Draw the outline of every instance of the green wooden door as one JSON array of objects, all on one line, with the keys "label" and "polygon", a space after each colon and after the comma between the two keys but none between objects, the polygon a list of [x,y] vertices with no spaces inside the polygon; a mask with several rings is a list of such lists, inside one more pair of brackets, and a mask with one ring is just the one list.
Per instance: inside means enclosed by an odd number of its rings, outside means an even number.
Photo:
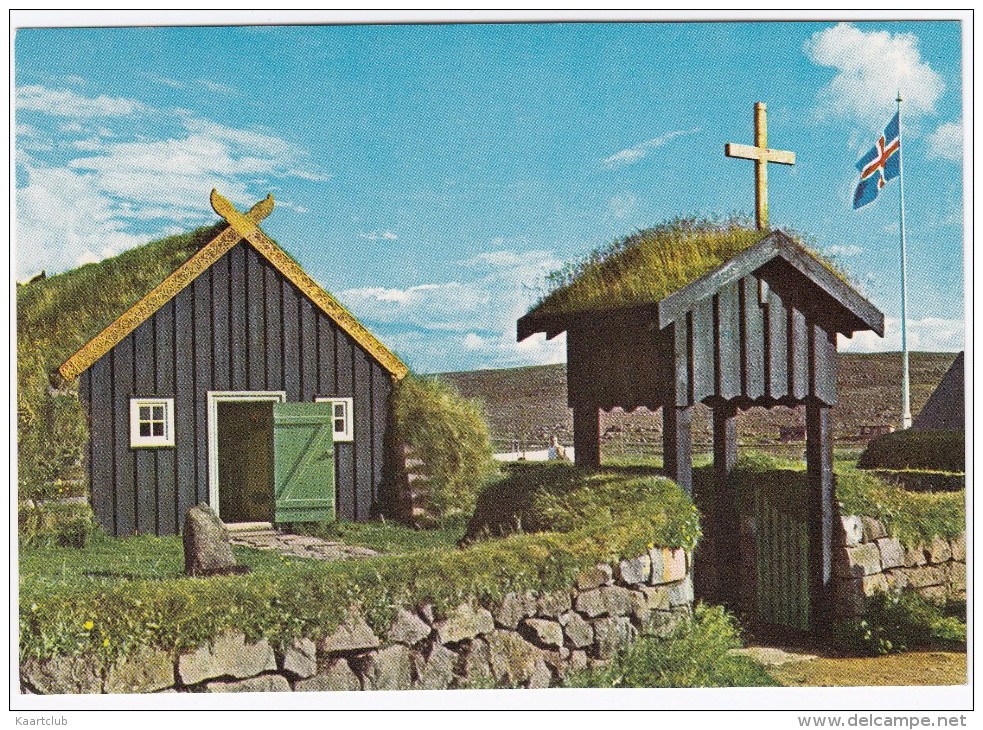
[{"label": "green wooden door", "polygon": [[755,496],[756,559],[757,573],[757,610],[759,620],[765,623],[807,631],[810,627],[808,542],[807,481],[804,474],[793,472],[776,472],[757,485]]},{"label": "green wooden door", "polygon": [[316,522],[333,520],[335,515],[335,490],[333,428],[331,405],[327,403],[275,403],[273,411],[274,429],[274,473],[275,523]]}]

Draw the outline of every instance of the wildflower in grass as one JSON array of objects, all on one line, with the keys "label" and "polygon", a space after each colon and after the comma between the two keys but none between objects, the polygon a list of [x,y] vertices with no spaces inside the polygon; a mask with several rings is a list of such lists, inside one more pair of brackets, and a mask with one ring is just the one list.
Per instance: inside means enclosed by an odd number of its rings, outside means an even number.
[{"label": "wildflower in grass", "polygon": [[102,642],[103,647],[108,647],[110,642],[109,641],[108,637],[106,637],[105,639],[104,637],[103,644]]},{"label": "wildflower in grass", "polygon": [[94,627],[94,623],[92,620],[88,620],[83,624],[83,628],[88,631],[92,630]]}]

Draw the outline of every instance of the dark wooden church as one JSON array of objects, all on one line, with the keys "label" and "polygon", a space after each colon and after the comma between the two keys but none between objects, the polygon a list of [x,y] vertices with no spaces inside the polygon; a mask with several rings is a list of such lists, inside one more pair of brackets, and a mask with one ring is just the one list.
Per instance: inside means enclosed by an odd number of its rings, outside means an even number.
[{"label": "dark wooden church", "polygon": [[[517,322],[519,341],[541,331],[549,338],[567,332],[568,403],[573,408],[576,463],[590,467],[600,465],[599,411],[619,407],[629,411],[641,407],[662,411],[664,462],[666,473],[688,492],[693,484],[691,421],[694,406],[702,402],[713,410],[714,487],[710,495],[698,495],[697,504],[704,516],[704,535],[718,579],[709,598],[731,602],[737,592],[739,543],[738,511],[733,486],[728,479],[737,456],[736,417],[739,410],[757,406],[802,406],[806,409],[808,494],[780,496],[776,514],[801,509],[803,540],[798,542],[786,522],[777,523],[769,539],[764,521],[757,523],[759,547],[764,539],[784,566],[799,560],[799,575],[792,575],[779,589],[798,594],[793,623],[804,629],[821,624],[830,580],[834,524],[831,409],[836,403],[837,335],[869,330],[883,335],[883,315],[828,266],[783,232],[774,231],[708,270],[688,268],[686,276],[651,299],[621,305],[601,289],[571,305],[555,306],[547,299]],[[673,266],[671,244],[666,246],[665,266]]]},{"label": "dark wooden church", "polygon": [[243,215],[213,190],[212,205],[231,224],[64,363],[58,371],[68,381],[79,377],[80,397],[88,413],[89,441],[87,456],[93,511],[104,530],[118,537],[135,533],[173,534],[180,531],[186,510],[196,503],[209,503],[226,523],[282,523],[333,519],[363,520],[385,511],[390,497],[384,489],[391,424],[389,397],[395,382],[406,374],[408,368],[257,227],[274,208],[271,196]]}]

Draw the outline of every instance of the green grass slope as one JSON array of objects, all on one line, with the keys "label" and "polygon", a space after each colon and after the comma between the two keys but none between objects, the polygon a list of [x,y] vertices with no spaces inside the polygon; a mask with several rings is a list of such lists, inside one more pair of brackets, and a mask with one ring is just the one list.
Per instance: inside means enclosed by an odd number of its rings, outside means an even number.
[{"label": "green grass slope", "polygon": [[17,287],[17,384],[19,481],[21,497],[57,496],[57,481],[78,478],[78,463],[86,438],[83,411],[74,394],[52,395],[49,391],[49,375],[65,360],[161,281],[220,231],[224,223],[156,241],[95,264],[89,264],[29,285]]},{"label": "green grass slope", "polygon": [[[661,225],[639,231],[596,249],[578,262],[571,263],[547,276],[547,291],[529,314],[548,314],[571,313],[597,308],[603,309],[658,301],[698,279],[760,241],[771,232],[758,230],[749,223],[737,218],[717,219],[677,218]],[[814,256],[838,276],[845,276],[830,263],[812,251]],[[789,233],[792,237],[802,243],[800,235]]]}]

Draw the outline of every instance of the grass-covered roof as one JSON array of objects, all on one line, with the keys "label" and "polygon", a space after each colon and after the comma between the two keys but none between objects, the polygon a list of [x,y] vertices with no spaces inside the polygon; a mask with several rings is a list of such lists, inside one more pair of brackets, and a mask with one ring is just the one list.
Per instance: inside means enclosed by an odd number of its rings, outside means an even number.
[{"label": "grass-covered roof", "polygon": [[19,467],[19,480],[38,483],[63,477],[66,468],[76,462],[84,441],[84,414],[75,398],[53,399],[48,394],[49,375],[67,358],[129,308],[210,240],[225,226],[224,222],[146,244],[97,263],[93,263],[17,288],[17,384]]},{"label": "grass-covered roof", "polygon": [[530,315],[569,314],[594,309],[606,309],[657,302],[703,276],[764,238],[770,232],[758,230],[746,221],[737,219],[707,220],[679,218],[658,226],[639,231],[595,250],[582,259],[550,274],[547,279],[548,291],[531,311]]}]

